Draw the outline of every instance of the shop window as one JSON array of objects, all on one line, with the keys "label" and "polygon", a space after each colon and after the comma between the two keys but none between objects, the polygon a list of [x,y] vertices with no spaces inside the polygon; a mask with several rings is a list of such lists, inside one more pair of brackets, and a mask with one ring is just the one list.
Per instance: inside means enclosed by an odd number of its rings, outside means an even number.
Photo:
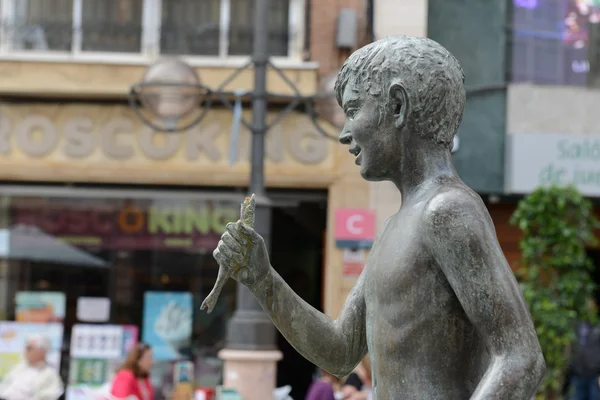
[{"label": "shop window", "polygon": [[[12,55],[26,53],[29,57],[44,52],[56,57],[62,55],[74,55],[81,58],[92,56],[96,53],[153,57],[157,54],[215,57],[249,56],[253,48],[253,24],[254,0],[3,0],[1,9],[2,25],[0,51]],[[271,0],[270,5],[269,50],[272,56],[300,58],[303,39],[302,26],[304,22],[304,0]]]},{"label": "shop window", "polygon": [[215,56],[219,55],[221,12],[226,11],[222,9],[220,0],[204,0],[198,1],[188,0],[163,1],[162,10],[161,52],[165,54],[181,54],[194,55]]},{"label": "shop window", "polygon": [[81,29],[82,51],[123,52],[136,53],[141,51],[142,27],[142,13],[144,0],[85,0],[82,4],[82,18]]},{"label": "shop window", "polygon": [[144,0],[17,0],[7,3],[8,7],[3,10],[5,24],[3,32],[8,45],[12,51],[33,51],[72,52],[82,51],[139,53],[141,49],[142,23]]},{"label": "shop window", "polygon": [[15,50],[58,51],[70,51],[72,42],[73,6],[72,0],[21,0],[13,3],[11,23],[5,27],[5,32],[9,38],[11,48]]},{"label": "shop window", "polygon": [[511,60],[510,74],[512,82],[530,82],[544,84],[584,86],[588,83],[587,77],[590,67],[589,59],[590,49],[594,42],[590,41],[590,27],[600,21],[600,3],[596,0],[513,0],[511,50]]},{"label": "shop window", "polygon": [[[246,55],[251,54],[253,47],[253,4],[254,0],[231,0],[231,19],[229,33],[229,55]],[[272,56],[288,56],[289,33],[289,0],[270,0],[269,22],[270,26],[268,48]]]},{"label": "shop window", "polygon": [[[254,0],[173,0],[163,2],[161,40],[161,52],[168,54],[183,54],[190,55],[215,56],[220,54],[232,56],[243,56],[251,54],[253,47],[253,20]],[[289,39],[289,6],[290,0],[272,0],[270,4],[270,36],[269,51],[274,56],[287,56]],[[219,33],[225,32],[226,36]]]},{"label": "shop window", "polygon": [[[183,200],[1,197],[0,210],[0,321],[31,321],[63,324],[63,343],[60,360],[62,376],[73,391],[82,385],[75,371],[81,359],[73,356],[72,335],[80,324],[97,324],[102,326],[135,327],[144,341],[152,346],[158,362],[152,374],[158,391],[168,393],[170,372],[175,360],[191,360],[196,366],[198,386],[217,386],[221,367],[216,353],[223,348],[227,322],[235,309],[235,282],[230,280],[222,291],[218,304],[211,314],[200,311],[200,304],[213,287],[219,268],[212,256],[226,223],[238,217],[239,203],[227,201]],[[190,328],[172,335],[158,330],[158,318],[181,318],[176,325]],[[106,316],[88,303],[86,312],[82,305],[85,298],[105,299],[110,303]],[[109,358],[101,365],[103,379],[109,379],[120,359]],[[61,299],[63,306],[45,306],[41,304],[51,297]],[[178,312],[168,314],[171,302],[177,303]],[[28,300],[22,304],[16,304],[24,296]]]}]

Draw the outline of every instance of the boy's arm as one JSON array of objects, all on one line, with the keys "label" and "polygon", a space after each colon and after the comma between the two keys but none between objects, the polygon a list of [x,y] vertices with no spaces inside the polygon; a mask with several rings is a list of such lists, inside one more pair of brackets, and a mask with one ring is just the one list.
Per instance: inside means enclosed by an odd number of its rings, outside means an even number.
[{"label": "boy's arm", "polygon": [[429,204],[424,214],[425,240],[426,247],[442,270],[471,322],[484,340],[492,357],[487,370],[470,400],[496,399],[527,400],[532,398],[543,376],[545,367],[543,357],[532,321],[516,280],[503,254],[496,237],[493,223],[484,205],[476,195],[460,190],[438,194]]},{"label": "boy's arm", "polygon": [[364,273],[360,276],[357,283],[350,293],[338,318],[334,320],[311,306],[296,294],[271,266],[270,272],[265,280],[254,286],[251,289],[257,300],[280,332],[296,350],[315,365],[339,377],[347,376],[367,353],[365,319],[364,284]]}]

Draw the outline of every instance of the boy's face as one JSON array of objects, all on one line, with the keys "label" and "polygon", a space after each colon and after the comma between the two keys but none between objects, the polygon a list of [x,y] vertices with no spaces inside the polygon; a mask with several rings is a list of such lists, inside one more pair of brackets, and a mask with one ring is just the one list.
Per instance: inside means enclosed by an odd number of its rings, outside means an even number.
[{"label": "boy's face", "polygon": [[380,107],[380,101],[355,88],[352,83],[348,82],[343,93],[341,106],[346,116],[345,124],[339,138],[340,142],[350,146],[349,151],[356,156],[355,163],[360,166],[361,177],[369,181],[378,181],[390,179],[393,171],[398,168],[401,155],[397,148],[398,140],[394,140],[398,134],[392,124],[387,105]]}]

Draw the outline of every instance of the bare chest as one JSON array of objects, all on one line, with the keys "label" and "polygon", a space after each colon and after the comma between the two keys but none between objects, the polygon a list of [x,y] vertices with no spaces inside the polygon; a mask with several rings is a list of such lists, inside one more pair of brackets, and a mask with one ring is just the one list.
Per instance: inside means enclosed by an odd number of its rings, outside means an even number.
[{"label": "bare chest", "polygon": [[372,328],[380,327],[383,332],[389,329],[401,329],[411,322],[433,320],[438,318],[454,306],[455,297],[443,272],[429,253],[414,221],[409,217],[387,227],[369,257],[369,264],[365,272],[365,300],[367,311],[367,323]]}]

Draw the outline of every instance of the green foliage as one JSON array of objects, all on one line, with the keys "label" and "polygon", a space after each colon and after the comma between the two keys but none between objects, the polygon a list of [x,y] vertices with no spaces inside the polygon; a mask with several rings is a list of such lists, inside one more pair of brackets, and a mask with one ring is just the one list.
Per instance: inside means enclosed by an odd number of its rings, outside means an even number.
[{"label": "green foliage", "polygon": [[527,303],[530,309],[547,365],[547,372],[538,394],[548,398],[554,398],[562,384],[564,374],[568,361],[568,352],[576,336],[574,328],[576,322],[585,319],[593,321],[595,317],[594,312],[589,306],[595,287],[592,277],[593,264],[587,256],[586,247],[596,244],[593,230],[599,226],[594,216],[591,202],[584,198],[574,187],[540,187],[520,202],[510,221],[524,233],[520,242],[522,257],[521,267],[517,274]]}]

